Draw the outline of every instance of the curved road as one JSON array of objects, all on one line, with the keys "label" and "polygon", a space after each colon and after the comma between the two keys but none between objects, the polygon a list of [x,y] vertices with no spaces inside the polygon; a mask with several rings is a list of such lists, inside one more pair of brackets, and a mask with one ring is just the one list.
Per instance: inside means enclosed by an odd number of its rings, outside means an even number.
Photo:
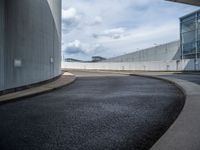
[{"label": "curved road", "polygon": [[156,141],[167,129],[176,118],[183,106],[184,102],[182,93],[174,86],[165,82],[148,78],[107,74],[74,72],[80,76],[75,83],[55,91],[12,103],[6,104],[0,106],[0,149],[3,150],[87,150],[145,150],[150,148]]}]

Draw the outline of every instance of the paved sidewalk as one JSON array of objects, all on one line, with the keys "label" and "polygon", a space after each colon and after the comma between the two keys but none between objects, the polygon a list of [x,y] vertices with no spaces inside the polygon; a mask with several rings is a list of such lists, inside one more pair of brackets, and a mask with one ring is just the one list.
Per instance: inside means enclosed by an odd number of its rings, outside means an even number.
[{"label": "paved sidewalk", "polygon": [[[178,79],[173,76],[173,73],[167,72],[126,72],[126,74],[155,78],[167,81],[172,83],[182,90],[186,97],[186,99],[184,107],[182,111],[175,122],[174,122],[164,135],[157,141],[151,149],[152,150],[199,150],[200,148],[200,117],[200,85],[193,83],[183,79]],[[163,76],[163,75],[167,75],[168,76]]]},{"label": "paved sidewalk", "polygon": [[169,80],[173,82],[182,88],[185,93],[186,97],[186,100],[185,105],[181,113],[177,119],[168,130],[152,148],[151,150],[199,150],[200,148],[200,116],[199,118],[200,112],[200,86],[194,83],[189,82],[184,80],[172,78],[165,77],[161,77],[168,80]]},{"label": "paved sidewalk", "polygon": [[0,96],[0,104],[1,104],[5,103],[10,102],[17,99],[22,98],[28,97],[36,95],[53,90],[60,88],[73,82],[76,78],[73,74],[66,72],[65,72],[61,77],[51,82],[44,84],[43,84],[39,86],[24,90],[7,94],[5,95]]}]

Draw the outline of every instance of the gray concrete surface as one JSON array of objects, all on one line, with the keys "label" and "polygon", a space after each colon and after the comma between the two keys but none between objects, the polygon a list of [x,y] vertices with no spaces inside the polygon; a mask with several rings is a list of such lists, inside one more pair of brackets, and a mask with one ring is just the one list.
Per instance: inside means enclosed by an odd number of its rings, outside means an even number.
[{"label": "gray concrete surface", "polygon": [[200,146],[200,121],[199,117],[200,111],[200,102],[199,100],[200,96],[199,73],[178,73],[180,74],[169,72],[126,72],[126,74],[132,74],[143,77],[146,77],[168,81],[174,84],[178,87],[182,89],[182,90],[186,96],[186,101],[183,109],[178,117],[163,136],[155,143],[151,149],[152,150],[199,150]]},{"label": "gray concrete surface", "polygon": [[175,41],[168,43],[159,45],[142,50],[141,50],[134,52],[119,56],[107,59],[108,60],[102,61],[105,62],[143,62],[160,61],[166,61],[177,60],[181,59],[181,52],[180,45],[180,41]]},{"label": "gray concrete surface", "polygon": [[160,75],[164,77],[168,77],[180,79],[195,83],[195,84],[199,84],[200,86],[200,74],[186,73],[174,73],[170,75]]},{"label": "gray concrete surface", "polygon": [[182,93],[174,86],[168,83],[159,80],[140,77],[134,77],[130,76],[101,73],[94,73],[88,75],[82,72],[73,72],[79,76],[77,81],[71,85],[55,91],[30,98],[23,99],[23,101],[2,105],[0,107],[0,149],[5,150],[47,150],[51,149],[56,150],[112,150],[119,150],[123,149],[130,150],[144,150],[149,149],[168,128],[176,118],[183,106],[184,102]]},{"label": "gray concrete surface", "polygon": [[122,74],[114,72],[107,71],[103,72],[105,71],[98,71],[86,70],[88,71],[80,70],[65,70],[73,74],[78,77],[94,77],[94,76],[96,77],[107,76],[105,77],[112,76],[110,77],[115,76],[128,76],[128,74]]},{"label": "gray concrete surface", "polygon": [[[137,62],[91,62],[85,63],[87,62],[62,62],[62,69],[76,69],[85,70],[105,70],[110,71],[110,70],[114,71],[118,70],[119,71],[194,71],[195,69],[195,60],[193,59],[182,59],[184,60],[176,61],[178,60],[164,61],[155,61]],[[197,59],[198,65],[196,65],[196,70],[200,70],[200,59]]]},{"label": "gray concrete surface", "polygon": [[4,12],[5,14],[4,7],[5,9],[4,4],[4,0],[0,0],[0,91],[1,89],[4,85],[4,73],[3,75],[4,69],[4,29],[5,25]]},{"label": "gray concrete surface", "polygon": [[153,72],[147,71],[149,72],[139,71],[118,71],[120,72],[106,71],[108,72],[119,73],[123,73],[128,75],[129,74],[134,74],[141,75],[154,76],[167,77],[172,78],[179,79],[191,82],[196,84],[200,84],[200,72]]},{"label": "gray concrete surface", "polygon": [[172,81],[183,88],[187,96],[186,98],[186,102],[182,111],[177,119],[174,123],[169,129],[159,140],[151,149],[152,150],[199,150],[200,146],[200,120],[199,116],[200,112],[200,100],[199,102],[200,94],[200,86],[197,84],[183,80],[170,77],[161,77]]},{"label": "gray concrete surface", "polygon": [[[0,0],[0,91],[7,89],[14,88],[39,82],[53,78],[61,74],[61,9],[61,0]],[[16,66],[16,60],[19,63]]]},{"label": "gray concrete surface", "polygon": [[66,72],[63,75],[56,79],[50,82],[46,83],[42,83],[36,86],[32,87],[22,90],[15,92],[13,92],[6,94],[0,96],[0,104],[6,104],[4,103],[14,102],[15,100],[19,100],[26,97],[29,97],[43,93],[52,91],[53,90],[57,89],[70,84],[74,82],[76,79],[76,78],[73,74]]}]

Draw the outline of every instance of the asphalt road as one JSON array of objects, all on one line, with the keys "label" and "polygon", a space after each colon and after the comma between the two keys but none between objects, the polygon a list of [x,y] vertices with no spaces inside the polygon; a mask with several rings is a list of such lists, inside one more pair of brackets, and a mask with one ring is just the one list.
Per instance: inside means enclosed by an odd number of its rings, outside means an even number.
[{"label": "asphalt road", "polygon": [[76,82],[61,89],[48,93],[25,99],[12,103],[5,104],[0,106],[0,150],[124,150],[145,150],[150,148],[162,134],[163,134],[176,118],[183,106],[184,102],[182,93],[172,85],[162,81],[140,77],[116,75],[112,74],[105,74],[93,73],[89,74],[87,73],[73,72],[79,75]]}]

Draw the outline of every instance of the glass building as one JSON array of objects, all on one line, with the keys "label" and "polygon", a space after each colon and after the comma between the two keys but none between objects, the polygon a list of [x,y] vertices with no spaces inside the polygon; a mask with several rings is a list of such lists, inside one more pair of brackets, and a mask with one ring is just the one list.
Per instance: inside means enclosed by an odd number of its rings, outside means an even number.
[{"label": "glass building", "polygon": [[185,16],[181,18],[180,19],[181,40],[182,58],[183,59],[193,59],[198,60],[196,59],[200,57],[200,10]]}]

